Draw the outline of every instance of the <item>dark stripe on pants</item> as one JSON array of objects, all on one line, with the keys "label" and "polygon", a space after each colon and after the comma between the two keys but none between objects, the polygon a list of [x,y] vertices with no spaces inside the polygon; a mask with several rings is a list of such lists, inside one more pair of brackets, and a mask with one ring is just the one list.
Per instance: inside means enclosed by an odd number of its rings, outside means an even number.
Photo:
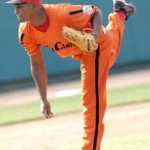
[{"label": "dark stripe on pants", "polygon": [[93,150],[96,150],[97,144],[98,133],[99,119],[99,92],[98,85],[99,71],[99,61],[100,53],[100,49],[99,46],[97,51],[96,51],[95,66],[95,87],[96,101],[96,105],[95,108],[96,108],[95,112],[96,110],[95,114],[96,112],[95,121],[95,130],[94,137]]}]

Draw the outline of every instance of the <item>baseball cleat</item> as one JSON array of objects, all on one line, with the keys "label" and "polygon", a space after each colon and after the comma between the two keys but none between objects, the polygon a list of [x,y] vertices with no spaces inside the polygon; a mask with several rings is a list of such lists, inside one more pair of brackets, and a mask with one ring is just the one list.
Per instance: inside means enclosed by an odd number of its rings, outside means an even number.
[{"label": "baseball cleat", "polygon": [[115,12],[119,12],[123,11],[124,12],[126,16],[125,20],[127,20],[129,16],[133,15],[134,13],[135,15],[136,10],[136,6],[135,6],[131,3],[125,3],[121,1],[116,1],[114,4],[114,10]]}]

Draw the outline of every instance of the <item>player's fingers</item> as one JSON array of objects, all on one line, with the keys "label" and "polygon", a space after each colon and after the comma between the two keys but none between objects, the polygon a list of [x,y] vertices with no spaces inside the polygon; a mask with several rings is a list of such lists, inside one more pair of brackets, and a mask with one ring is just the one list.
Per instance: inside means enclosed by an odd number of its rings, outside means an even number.
[{"label": "player's fingers", "polygon": [[47,110],[46,109],[43,113],[45,117],[45,118],[49,119],[47,118],[52,118],[53,117],[53,113]]}]

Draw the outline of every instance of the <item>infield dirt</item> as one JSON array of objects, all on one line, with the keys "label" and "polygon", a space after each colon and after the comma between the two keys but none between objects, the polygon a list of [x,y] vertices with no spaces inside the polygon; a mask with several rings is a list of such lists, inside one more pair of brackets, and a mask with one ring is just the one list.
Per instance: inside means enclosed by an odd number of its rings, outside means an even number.
[{"label": "infield dirt", "polygon": [[[81,111],[76,113],[73,113],[55,117],[49,120],[45,120],[45,119],[37,121],[22,123],[6,126],[0,127],[0,149],[3,150],[51,150],[58,150],[62,147],[66,147],[66,150],[70,150],[68,145],[80,145],[82,141],[81,139],[82,135],[82,115]],[[133,105],[127,105],[119,107],[109,108],[107,109],[105,119],[105,132],[103,140],[110,139],[126,137],[139,136],[149,136],[150,118],[150,103],[141,103]],[[142,71],[135,71],[131,72],[111,75],[108,80],[108,88],[118,87],[131,85],[145,83],[150,83],[150,68]],[[1,107],[11,105],[28,102],[32,99],[38,99],[37,93],[35,88],[27,88],[25,89],[17,90],[1,93],[0,94],[0,99]],[[48,89],[50,97],[59,96],[58,92],[63,91],[65,86],[65,89],[78,89],[80,92],[80,81],[73,81],[57,84],[52,84]],[[25,99],[21,98],[25,95]],[[28,99],[26,95],[30,95]]]}]

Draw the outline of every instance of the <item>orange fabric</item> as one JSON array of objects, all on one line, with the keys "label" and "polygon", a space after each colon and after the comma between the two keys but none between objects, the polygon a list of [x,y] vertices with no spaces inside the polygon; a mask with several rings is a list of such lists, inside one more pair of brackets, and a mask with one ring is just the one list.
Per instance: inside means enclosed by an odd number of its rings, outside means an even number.
[{"label": "orange fabric", "polygon": [[92,15],[98,11],[98,7],[93,7],[93,11],[92,13],[88,15],[81,12],[74,14],[69,15],[71,12],[75,12],[79,10],[82,10],[82,6],[78,5],[73,6],[69,4],[59,4],[55,5],[42,5],[45,10],[50,20],[50,26],[45,33],[39,31],[34,28],[30,22],[22,23],[20,24],[19,31],[19,37],[20,41],[30,56],[33,56],[39,54],[40,48],[40,46],[44,46],[49,47],[57,54],[61,57],[67,57],[69,56],[81,54],[81,52],[79,48],[78,48],[74,45],[70,43],[65,39],[63,37],[61,31],[62,33],[62,26],[66,25],[75,28],[79,30],[81,30],[84,28],[89,27],[92,25],[88,22],[90,22]]},{"label": "orange fabric", "polygon": [[[84,124],[83,145],[82,150],[100,150],[101,141],[103,136],[104,128],[103,120],[105,112],[106,106],[106,86],[107,78],[109,71],[110,67],[114,64],[118,56],[120,48],[123,33],[124,29],[124,25],[119,13],[113,13],[115,14],[110,14],[109,18],[109,22],[106,28],[103,27],[99,36],[98,41],[99,46],[100,46],[99,54],[98,56],[97,52],[87,56],[88,55],[82,55],[81,60],[81,71],[82,79],[81,77],[82,85],[82,98],[83,106]],[[97,61],[95,60],[98,59]]]},{"label": "orange fabric", "polygon": [[[122,39],[124,28],[124,20],[122,20],[122,14],[118,13],[114,13],[116,14],[111,14],[109,17],[109,23],[106,28],[110,35],[113,40],[112,42],[114,43],[112,44],[113,46],[111,49],[111,56],[109,66],[112,67],[112,66],[115,62],[118,57],[119,54],[122,41]],[[114,17],[115,16],[117,17]]]},{"label": "orange fabric", "polygon": [[83,114],[84,120],[84,124],[83,143],[82,150],[100,150],[101,141],[103,136],[104,128],[103,120],[105,112],[106,106],[106,82],[110,67],[114,64],[118,56],[121,44],[124,27],[123,21],[120,17],[119,13],[110,14],[109,18],[109,22],[106,28],[103,27],[98,38],[98,42],[100,49],[95,52],[88,55],[83,54],[76,46],[66,41],[63,37],[61,33],[63,24],[80,30],[87,27],[91,27],[91,23],[90,23],[92,15],[98,11],[98,7],[93,7],[93,12],[88,15],[81,12],[82,6],[78,5],[73,6],[69,4],[58,4],[56,5],[43,5],[44,8],[50,20],[50,25],[46,32],[41,32],[36,30],[29,22],[25,23],[21,23],[19,29],[19,36],[20,42],[24,47],[29,55],[32,56],[40,54],[40,46],[46,46],[50,47],[53,51],[61,57],[67,57],[72,56],[76,59],[80,60],[81,66],[80,68],[81,72],[82,96]]}]

